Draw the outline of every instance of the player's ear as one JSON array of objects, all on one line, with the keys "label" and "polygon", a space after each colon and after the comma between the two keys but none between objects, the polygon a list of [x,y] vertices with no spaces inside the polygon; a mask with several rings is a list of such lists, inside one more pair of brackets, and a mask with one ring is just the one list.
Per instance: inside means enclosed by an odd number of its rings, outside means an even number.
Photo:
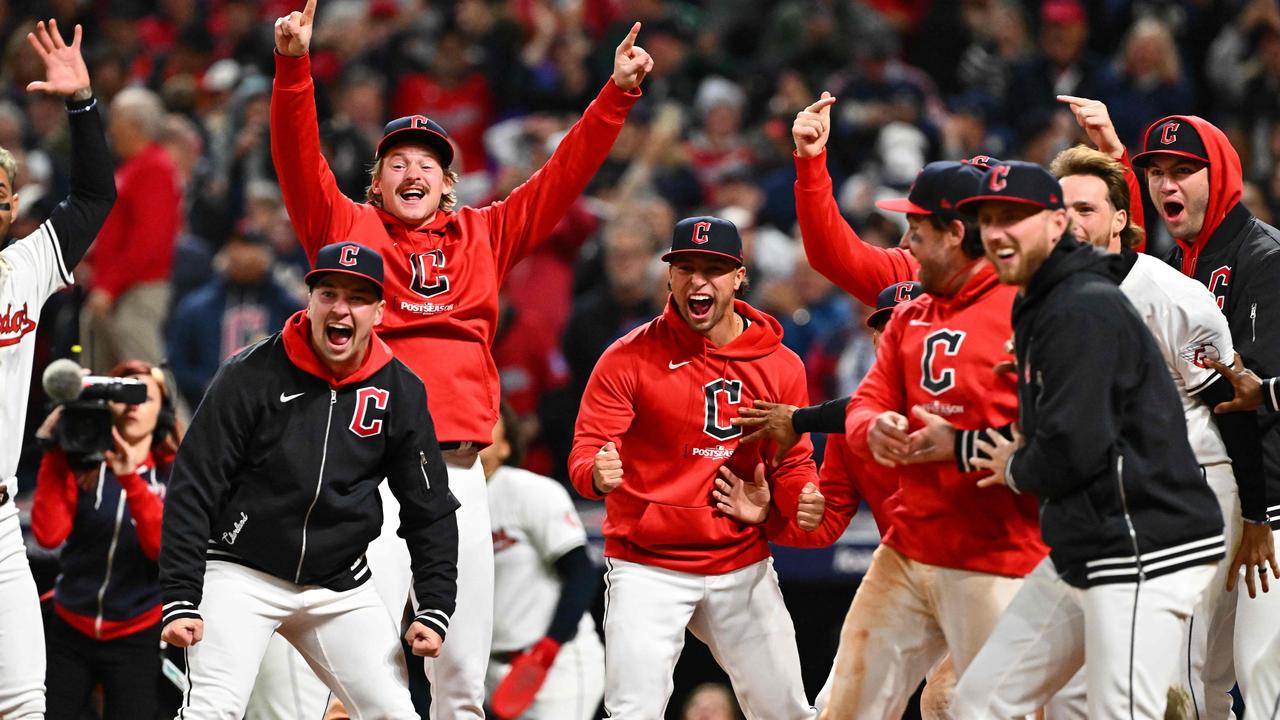
[{"label": "player's ear", "polygon": [[374,321],[374,326],[381,324],[383,317],[386,303],[385,299],[380,299],[375,310]]},{"label": "player's ear", "polygon": [[9,212],[10,216],[10,221],[11,223],[15,221],[19,211],[20,197],[16,192],[15,194],[11,195]]},{"label": "player's ear", "polygon": [[1112,224],[1112,233],[1120,233],[1128,226],[1128,213],[1127,209],[1120,209],[1114,214]]}]

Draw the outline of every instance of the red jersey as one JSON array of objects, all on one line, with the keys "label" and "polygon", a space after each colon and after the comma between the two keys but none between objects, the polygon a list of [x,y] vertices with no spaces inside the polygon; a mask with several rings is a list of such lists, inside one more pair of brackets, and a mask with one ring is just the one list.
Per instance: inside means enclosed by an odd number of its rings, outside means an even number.
[{"label": "red jersey", "polygon": [[[909,418],[911,432],[921,427],[910,410],[917,404],[964,430],[1004,426],[1018,419],[1016,379],[1012,373],[993,373],[994,366],[1013,357],[1003,348],[1011,335],[1011,309],[1017,288],[1000,284],[990,264],[980,260],[977,271],[953,298],[925,295],[897,306],[883,334],[873,367],[850,400],[846,418],[847,437],[853,457],[862,463],[874,463],[866,441],[868,429],[880,413],[893,410]],[[1026,576],[1048,551],[1040,539],[1037,498],[1015,494],[1006,487],[978,488],[976,483],[983,473],[962,473],[951,460],[897,467],[898,489],[888,503],[888,523],[883,542],[920,563],[1009,576]]]},{"label": "red jersey", "polygon": [[504,200],[479,208],[465,207],[455,212],[438,212],[429,224],[414,229],[378,207],[352,201],[340,192],[329,166],[321,154],[309,57],[277,56],[270,117],[273,161],[278,173],[284,201],[300,242],[311,260],[325,244],[354,239],[379,251],[383,257],[386,310],[378,334],[426,385],[430,409],[440,442],[470,441],[488,445],[496,419],[499,394],[498,372],[489,350],[497,327],[499,287],[512,267],[549,235],[605,159],[640,91],[624,92],[610,79],[544,166]]},{"label": "red jersey", "polygon": [[[571,481],[582,496],[598,499],[592,476],[594,455],[608,442],[613,440],[623,463],[623,483],[605,497],[605,556],[691,573],[720,575],[768,558],[770,551],[763,526],[747,526],[716,511],[711,496],[719,468],[724,465],[741,478],[751,478],[757,465],[770,459],[777,448],[771,441],[739,445],[742,429],[729,424],[739,408],[763,399],[802,406],[808,403],[803,365],[795,353],[781,345],[781,325],[773,318],[738,300],[735,310],[750,323],[737,338],[720,348],[689,327],[670,300],[663,314],[613,343],[596,364],[582,397],[569,464]],[[794,518],[800,488],[818,480],[810,441],[804,437],[769,474],[776,511]]]},{"label": "red jersey", "polygon": [[877,295],[889,285],[915,279],[919,263],[905,248],[883,248],[863,242],[842,216],[833,195],[832,182],[826,166],[827,155],[825,150],[812,159],[794,155],[797,174],[795,193],[798,222],[806,255],[811,266],[839,287],[867,306],[875,307]]}]

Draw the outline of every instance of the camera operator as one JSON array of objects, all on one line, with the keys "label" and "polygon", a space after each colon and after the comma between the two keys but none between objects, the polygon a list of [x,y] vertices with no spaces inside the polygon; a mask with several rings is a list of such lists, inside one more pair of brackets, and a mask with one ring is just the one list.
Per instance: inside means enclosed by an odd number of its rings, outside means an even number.
[{"label": "camera operator", "polygon": [[[29,92],[42,92],[65,97],[71,143],[71,194],[52,211],[52,216],[33,233],[0,249],[0,429],[0,581],[0,696],[0,716],[10,720],[42,719],[44,711],[44,656],[32,650],[45,645],[36,590],[27,560],[16,508],[10,499],[17,490],[15,474],[20,454],[36,338],[35,332],[45,300],[54,292],[72,283],[71,271],[82,258],[115,202],[115,188],[112,162],[86,68],[80,52],[81,28],[76,26],[72,45],[65,44],[53,20],[38,24],[27,39],[45,66],[45,80],[29,83]],[[16,164],[10,152],[0,149],[0,246],[5,240],[18,212]]]},{"label": "camera operator", "polygon": [[95,685],[103,685],[104,720],[155,717],[161,660],[159,650],[161,609],[157,559],[159,552],[164,488],[181,433],[161,371],[145,363],[136,361],[119,364],[110,375],[141,380],[146,386],[146,401],[136,404],[110,403],[114,446],[96,466],[78,472],[72,467],[83,466],[59,444],[57,426],[63,415],[63,405],[53,410],[36,435],[49,448],[42,459],[31,514],[32,529],[37,541],[47,549],[63,545],[47,641],[47,714],[49,718],[80,718]]}]

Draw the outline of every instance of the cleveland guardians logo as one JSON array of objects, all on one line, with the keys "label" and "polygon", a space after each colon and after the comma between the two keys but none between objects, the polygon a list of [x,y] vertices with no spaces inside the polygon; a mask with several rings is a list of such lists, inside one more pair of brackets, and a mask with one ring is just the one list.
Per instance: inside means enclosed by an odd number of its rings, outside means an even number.
[{"label": "cleveland guardians logo", "polygon": [[1005,165],[1001,165],[996,167],[992,172],[989,184],[989,189],[994,192],[1002,191],[1007,185],[1007,178],[1009,171],[1009,166]]},{"label": "cleveland guardians logo", "polygon": [[709,240],[709,233],[712,227],[710,222],[701,221],[694,224],[691,240],[694,244],[706,244]]},{"label": "cleveland guardians logo", "polygon": [[1177,132],[1181,124],[1172,122],[1165,125],[1162,129],[1159,141],[1164,145],[1173,145],[1177,140]]},{"label": "cleveland guardians logo", "polygon": [[356,265],[357,261],[357,256],[360,249],[357,245],[347,245],[341,249],[339,257],[339,264],[346,267],[350,267]]},{"label": "cleveland guardians logo", "polygon": [[934,361],[937,355],[956,356],[965,338],[966,332],[943,329],[932,333],[925,338],[921,366],[922,371],[921,386],[929,393],[936,396],[954,387],[956,383],[956,372],[954,368],[946,368],[939,371],[934,369]]},{"label": "cleveland guardians logo", "polygon": [[895,291],[894,303],[901,303],[910,299],[911,286],[908,284],[899,284]]},{"label": "cleveland guardians logo", "polygon": [[722,420],[719,407],[719,395],[724,394],[726,405],[738,405],[741,401],[742,382],[737,380],[728,380],[721,378],[704,385],[705,412],[704,417],[704,432],[717,440],[725,441],[742,435],[742,427],[732,426],[727,416]]},{"label": "cleveland guardians logo", "polygon": [[442,272],[446,264],[446,260],[442,250],[433,250],[422,253],[415,253],[409,256],[412,273],[410,288],[417,294],[425,298],[435,297],[449,291],[450,287],[449,278]]},{"label": "cleveland guardians logo", "polygon": [[1210,291],[1215,295],[1217,305],[1220,310],[1224,308],[1225,301],[1230,283],[1230,278],[1232,270],[1231,266],[1222,266],[1212,271],[1207,286]]},{"label": "cleveland guardians logo", "polygon": [[374,410],[385,411],[387,407],[389,398],[389,391],[373,387],[363,387],[358,390],[354,413],[349,429],[359,437],[370,437],[382,432],[383,418],[370,418]]},{"label": "cleveland guardians logo", "polygon": [[429,124],[430,123],[429,119],[421,115],[416,115],[411,117],[411,129],[423,129],[432,130]]}]

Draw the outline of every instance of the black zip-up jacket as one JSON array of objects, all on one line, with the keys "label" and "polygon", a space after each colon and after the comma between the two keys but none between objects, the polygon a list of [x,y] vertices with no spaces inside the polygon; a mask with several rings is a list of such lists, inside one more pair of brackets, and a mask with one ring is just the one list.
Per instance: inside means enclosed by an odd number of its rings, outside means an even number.
[{"label": "black zip-up jacket", "polygon": [[[1196,256],[1192,276],[1214,293],[1228,321],[1236,351],[1241,355],[1244,365],[1265,379],[1280,375],[1280,231],[1256,218],[1241,204],[1237,203],[1230,209]],[[1266,502],[1268,519],[1273,529],[1280,529],[1280,417],[1273,404],[1267,404],[1258,414],[1259,429],[1262,435],[1263,473],[1266,480]],[[1183,266],[1183,249],[1176,245],[1167,260],[1175,267]],[[1269,400],[1273,386],[1264,394]]]},{"label": "black zip-up jacket", "polygon": [[207,559],[237,562],[299,585],[317,585],[340,591],[354,588],[371,578],[364,551],[381,530],[383,515],[377,487],[385,477],[401,506],[399,532],[409,547],[418,610],[415,618],[445,635],[456,601],[457,549],[456,499],[450,492],[422,381],[374,335],[364,364],[356,373],[339,381],[330,376],[309,345],[306,310],[291,317],[284,330],[244,350],[223,364],[200,405],[178,453],[166,498],[160,558],[164,624],[181,617],[198,617]]},{"label": "black zip-up jacket", "polygon": [[1010,488],[1040,496],[1041,530],[1057,572],[1075,587],[1148,579],[1200,564],[1213,563],[1224,557],[1223,517],[1187,440],[1185,421],[1177,391],[1152,336],[1118,286],[1126,271],[1124,258],[1063,237],[1014,305],[1013,318],[1017,362],[1020,424],[1027,444],[1013,455],[1006,472]]}]

